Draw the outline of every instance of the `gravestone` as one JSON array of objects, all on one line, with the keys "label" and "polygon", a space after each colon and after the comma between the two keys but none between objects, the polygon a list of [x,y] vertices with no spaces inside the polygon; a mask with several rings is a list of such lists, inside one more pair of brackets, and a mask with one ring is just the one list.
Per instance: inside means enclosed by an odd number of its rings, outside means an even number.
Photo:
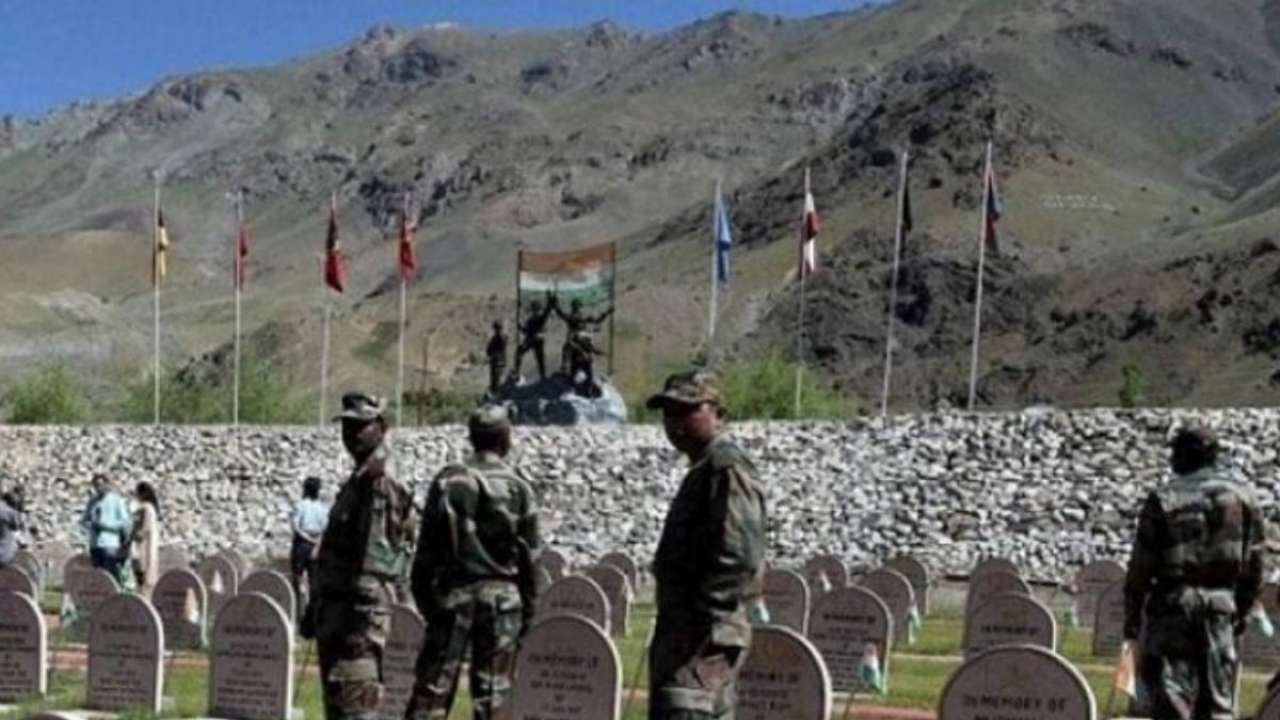
[{"label": "gravestone", "polygon": [[15,565],[10,566],[0,567],[0,592],[12,592],[21,593],[34,600],[40,598],[36,583],[25,571]]},{"label": "gravestone", "polygon": [[770,623],[789,628],[802,635],[807,634],[810,602],[808,587],[803,577],[795,571],[782,569],[772,569],[765,572],[763,579],[763,598],[770,617]]},{"label": "gravestone", "polygon": [[1032,595],[1030,586],[1021,578],[1005,571],[993,570],[983,574],[976,579],[971,579],[966,596],[965,611],[966,617],[974,610],[995,595],[1013,592],[1017,592],[1028,595]]},{"label": "gravestone", "polygon": [[94,570],[94,567],[90,555],[86,553],[69,556],[62,565],[61,578],[60,586],[65,589],[71,586],[74,582],[74,576],[80,573],[88,572]]},{"label": "gravestone", "polygon": [[1257,712],[1254,714],[1254,720],[1280,720],[1280,689],[1267,694],[1262,701]]},{"label": "gravestone", "polygon": [[618,720],[621,711],[622,669],[618,652],[606,634],[594,623],[574,615],[561,615],[540,620],[529,630],[519,650],[511,707],[513,720]]},{"label": "gravestone", "polygon": [[239,582],[239,571],[230,559],[220,555],[215,555],[204,559],[197,567],[197,572],[204,584],[207,592],[208,616],[212,621],[216,618],[221,606],[237,594]]},{"label": "gravestone", "polygon": [[198,575],[187,569],[171,569],[160,576],[151,594],[151,601],[161,619],[166,641],[166,650],[186,649],[195,650],[205,647],[207,620],[207,593]]},{"label": "gravestone", "polygon": [[811,602],[824,592],[822,580],[824,577],[832,590],[848,586],[848,571],[842,561],[836,556],[829,554],[812,557],[804,566],[803,574],[810,590]]},{"label": "gravestone", "polygon": [[895,642],[906,643],[910,632],[911,616],[916,601],[913,589],[907,578],[895,570],[884,568],[870,572],[857,584],[870,590],[886,603],[893,620]]},{"label": "gravestone", "polygon": [[243,553],[233,547],[228,547],[221,552],[220,555],[230,561],[237,571],[237,578],[245,578],[253,569],[252,563],[249,560]]},{"label": "gravestone", "polygon": [[630,602],[632,597],[630,584],[625,575],[616,567],[608,565],[598,565],[587,572],[587,576],[596,581],[605,594],[609,604],[610,631],[613,636],[622,637],[628,633]]},{"label": "gravestone", "polygon": [[1005,718],[1009,720],[1094,720],[1097,712],[1092,691],[1079,671],[1064,659],[1052,652],[1039,647],[1014,645],[996,647],[964,661],[948,680],[940,696],[937,713],[938,720],[990,720],[994,718]]},{"label": "gravestone", "polygon": [[1114,583],[1103,591],[1098,600],[1093,625],[1092,651],[1095,656],[1107,658],[1117,658],[1124,639],[1125,607],[1123,580]]},{"label": "gravestone", "polygon": [[89,709],[114,712],[142,708],[156,714],[160,713],[163,682],[163,629],[157,612],[143,599],[133,594],[116,594],[101,604],[94,613],[91,621],[88,653],[87,702]]},{"label": "gravestone", "polygon": [[849,587],[835,590],[817,599],[810,618],[809,639],[818,650],[830,674],[831,687],[838,692],[870,692],[874,690],[866,685],[861,672],[863,656],[869,644],[875,647],[885,688],[889,681],[889,659],[892,646],[893,620],[886,603],[864,587]]},{"label": "gravestone", "polygon": [[550,587],[553,582],[550,574],[545,567],[538,565],[534,569],[535,579],[535,583],[538,597],[541,597]]},{"label": "gravestone", "polygon": [[911,585],[911,591],[916,595],[916,609],[920,611],[921,618],[929,614],[929,596],[932,590],[930,586],[933,580],[929,573],[929,568],[923,563],[909,555],[900,555],[883,565],[891,570],[896,570],[904,576]]},{"label": "gravestone", "polygon": [[0,591],[0,704],[13,704],[44,695],[47,690],[47,637],[45,623],[39,608],[31,598],[22,594]]},{"label": "gravestone", "polygon": [[564,555],[558,551],[549,548],[543,551],[537,563],[546,569],[550,576],[553,583],[564,578],[568,570],[568,564]]},{"label": "gravestone", "polygon": [[566,577],[553,583],[545,595],[540,598],[537,616],[541,619],[557,615],[567,614],[582,617],[598,625],[603,631],[608,632],[610,625],[610,607],[607,597],[596,581],[588,577],[574,575]]},{"label": "gravestone", "polygon": [[1007,559],[998,557],[990,557],[979,561],[970,572],[969,581],[971,585],[978,578],[988,573],[995,572],[1005,572],[1016,576],[1021,577],[1021,572],[1017,566],[1011,561]]},{"label": "gravestone", "polygon": [[640,573],[638,565],[629,554],[620,551],[606,554],[599,561],[598,565],[610,565],[617,568],[625,575],[633,592],[638,592],[640,581]]},{"label": "gravestone", "polygon": [[64,628],[64,635],[73,642],[83,642],[89,638],[92,619],[98,608],[119,594],[120,590],[114,578],[104,570],[94,568],[89,570],[68,570],[68,583],[64,591],[68,599],[64,601],[64,605],[69,605],[73,610],[67,624]]},{"label": "gravestone", "polygon": [[254,592],[259,592],[269,597],[276,602],[285,613],[291,624],[296,621],[297,613],[297,604],[291,584],[287,578],[274,570],[259,570],[252,573],[240,583],[237,594],[244,594]]},{"label": "gravestone", "polygon": [[56,541],[39,546],[38,556],[47,572],[47,582],[56,587],[62,587],[64,582],[64,575],[66,564],[70,558],[76,555],[77,551],[65,542]]},{"label": "gravestone", "polygon": [[762,626],[754,630],[752,644],[739,675],[735,719],[740,720],[828,720],[832,710],[832,680],[817,649],[805,638],[791,629],[779,626]]},{"label": "gravestone", "polygon": [[294,646],[292,626],[282,609],[268,596],[258,593],[242,593],[227,601],[217,617],[210,635],[209,714],[213,717],[240,720],[280,720],[292,717]]},{"label": "gravestone", "polygon": [[166,545],[158,548],[158,567],[161,574],[171,570],[180,569],[190,569],[190,561],[184,549],[178,545]]},{"label": "gravestone", "polygon": [[391,607],[390,629],[383,655],[383,672],[385,689],[379,715],[384,720],[403,720],[416,678],[416,661],[424,641],[426,626],[418,612],[408,605],[396,604]]},{"label": "gravestone", "polygon": [[1078,571],[1073,580],[1073,586],[1075,593],[1075,608],[1077,620],[1082,626],[1091,627],[1093,623],[1098,600],[1103,591],[1116,582],[1124,580],[1126,572],[1123,566],[1113,560],[1097,560],[1086,565]]},{"label": "gravestone", "polygon": [[1007,593],[994,596],[966,616],[963,645],[966,657],[973,656],[995,645],[1018,644],[1036,645],[1052,651],[1056,649],[1056,623],[1049,609],[1033,597],[1019,593]]},{"label": "gravestone", "polygon": [[[1246,624],[1246,629],[1240,640],[1241,657],[1246,664],[1254,664],[1264,666],[1269,670],[1280,665],[1280,631],[1273,632],[1272,637],[1268,638],[1251,621]],[[1274,628],[1280,628],[1280,584],[1268,582],[1264,585],[1259,600],[1262,604],[1263,611],[1268,615]]]},{"label": "gravestone", "polygon": [[23,549],[17,551],[14,557],[13,565],[21,569],[35,583],[38,594],[42,591],[47,581],[47,573],[44,565],[37,556],[27,550]]}]

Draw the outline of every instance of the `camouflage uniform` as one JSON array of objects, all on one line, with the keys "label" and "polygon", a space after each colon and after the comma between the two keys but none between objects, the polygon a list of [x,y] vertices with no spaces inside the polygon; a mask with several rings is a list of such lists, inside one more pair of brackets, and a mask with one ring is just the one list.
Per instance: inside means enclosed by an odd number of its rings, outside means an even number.
[{"label": "camouflage uniform", "polygon": [[[743,451],[724,435],[718,435],[692,463],[668,511],[653,566],[656,583],[657,618],[650,655],[650,720],[698,720],[707,717],[728,720],[734,716],[736,677],[752,641],[749,608],[761,595],[766,517],[764,496],[754,479],[756,470]],[[665,402],[719,401],[718,385],[704,372],[670,378],[663,393],[650,399],[650,408],[660,407]]]},{"label": "camouflage uniform", "polygon": [[385,452],[380,448],[356,469],[340,489],[332,507],[316,561],[316,571],[312,581],[312,596],[315,600],[315,635],[323,688],[325,715],[328,720],[371,720],[376,719],[382,693],[382,653],[385,646],[395,581],[404,574],[411,535],[412,495],[385,472]]},{"label": "camouflage uniform", "polygon": [[1259,595],[1262,579],[1263,518],[1249,493],[1210,466],[1178,477],[1149,494],[1142,509],[1125,585],[1125,638],[1142,641],[1138,660],[1140,678],[1150,698],[1152,717],[1157,720],[1224,719],[1233,718],[1239,663],[1235,637],[1243,628],[1245,617]]},{"label": "camouflage uniform", "polygon": [[[427,621],[427,632],[416,666],[416,680],[406,718],[442,720],[449,715],[468,645],[471,649],[470,691],[476,720],[499,718],[511,691],[511,674],[514,667],[519,640],[530,623],[536,603],[535,566],[540,550],[536,504],[532,487],[524,475],[493,453],[481,452],[460,465],[447,466],[434,478],[425,506],[411,581],[414,596]],[[506,425],[505,412],[485,408],[472,417],[472,424]]]}]

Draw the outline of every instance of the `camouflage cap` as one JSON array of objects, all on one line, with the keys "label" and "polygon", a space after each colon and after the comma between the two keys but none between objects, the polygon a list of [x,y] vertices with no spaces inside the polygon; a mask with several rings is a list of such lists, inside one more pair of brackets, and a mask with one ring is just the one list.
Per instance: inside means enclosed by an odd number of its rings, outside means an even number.
[{"label": "camouflage cap", "polygon": [[510,429],[511,425],[510,413],[505,405],[499,404],[485,404],[473,410],[468,419],[468,427],[473,430],[495,431]]},{"label": "camouflage cap", "polygon": [[342,398],[342,412],[333,420],[351,420],[368,422],[382,417],[386,407],[386,403],[384,399],[361,392],[346,393]]},{"label": "camouflage cap", "polygon": [[677,403],[687,405],[696,405],[705,402],[723,406],[723,395],[719,378],[715,373],[705,370],[693,370],[672,375],[668,377],[661,392],[650,397],[645,405],[652,410],[660,409],[670,403]]}]

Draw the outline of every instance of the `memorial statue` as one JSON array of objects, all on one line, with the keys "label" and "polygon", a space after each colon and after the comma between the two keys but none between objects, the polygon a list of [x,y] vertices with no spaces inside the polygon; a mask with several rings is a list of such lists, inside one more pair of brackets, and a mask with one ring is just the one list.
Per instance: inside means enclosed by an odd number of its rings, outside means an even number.
[{"label": "memorial statue", "polygon": [[583,372],[585,378],[582,386],[591,396],[597,392],[594,377],[594,357],[606,354],[595,345],[594,334],[602,323],[614,312],[612,307],[597,316],[586,315],[583,311],[581,299],[576,298],[571,301],[570,310],[566,315],[560,308],[558,302],[552,304],[555,313],[566,325],[566,336],[561,355],[562,370],[573,381],[579,372]]},{"label": "memorial statue", "polygon": [[530,315],[521,328],[522,336],[515,361],[515,368],[517,375],[523,371],[523,357],[529,350],[533,352],[538,369],[540,381],[546,379],[544,339],[545,326],[553,310],[558,310],[556,297],[548,291],[546,307],[534,299],[529,305]]},{"label": "memorial statue", "polygon": [[500,321],[493,321],[493,333],[486,347],[486,352],[489,365],[489,393],[496,397],[499,388],[503,380],[503,375],[506,368],[508,340]]}]

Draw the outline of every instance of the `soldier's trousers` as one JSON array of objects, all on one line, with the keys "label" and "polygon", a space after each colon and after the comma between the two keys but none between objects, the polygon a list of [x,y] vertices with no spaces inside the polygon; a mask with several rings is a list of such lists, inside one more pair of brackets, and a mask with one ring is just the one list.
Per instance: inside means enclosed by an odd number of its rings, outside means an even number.
[{"label": "soldier's trousers", "polygon": [[1146,624],[1139,671],[1150,696],[1152,717],[1156,720],[1228,720],[1233,719],[1239,661],[1233,629],[1236,607],[1231,591],[1184,588],[1178,591],[1150,598],[1146,612]]},{"label": "soldier's trousers", "polygon": [[741,665],[745,660],[745,648],[718,647],[684,627],[667,626],[660,620],[656,629],[649,659],[650,679],[649,720],[733,720],[736,701],[736,678]]},{"label": "soldier's trousers", "polygon": [[384,587],[379,590],[380,599],[367,598],[338,600],[323,599],[317,607],[316,626],[316,642],[326,720],[375,720],[382,697],[382,659],[389,627],[390,587]]},{"label": "soldier's trousers", "polygon": [[522,623],[522,604],[516,584],[504,581],[477,583],[449,593],[438,608],[428,614],[426,636],[415,667],[416,680],[406,715],[409,720],[444,720],[452,707],[460,673],[469,646],[471,650],[470,685],[475,720],[494,720],[507,716],[501,711],[510,697],[512,675]]}]

